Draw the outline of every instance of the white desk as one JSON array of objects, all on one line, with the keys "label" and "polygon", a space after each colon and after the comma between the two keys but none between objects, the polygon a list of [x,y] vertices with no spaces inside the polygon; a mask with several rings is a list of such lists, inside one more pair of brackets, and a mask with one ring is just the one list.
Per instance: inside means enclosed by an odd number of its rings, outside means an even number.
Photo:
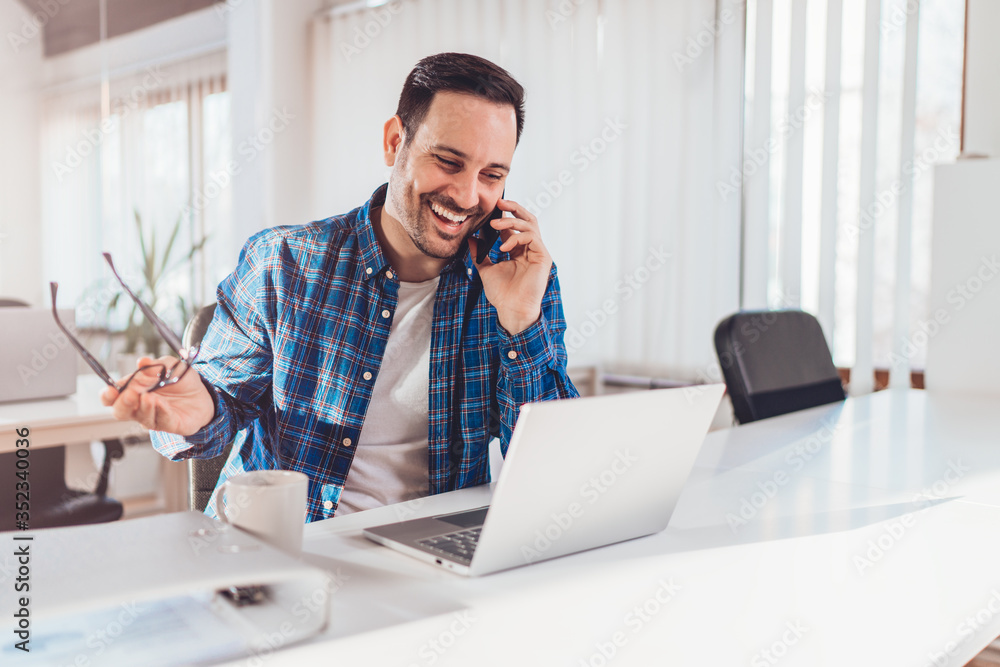
[{"label": "white desk", "polygon": [[1000,505],[1000,396],[939,394],[934,392],[887,390],[840,404],[822,407],[711,434],[700,453],[698,465],[718,470],[733,468],[774,473],[778,471],[889,491],[898,499],[912,500],[916,494],[962,496],[966,501]]},{"label": "white desk", "polygon": [[[111,408],[103,405],[99,397],[106,385],[96,374],[78,376],[76,393],[68,397],[24,402],[0,403],[0,453],[16,450],[17,428],[29,427],[31,448],[39,448],[117,438],[146,436],[147,430],[136,422],[117,421],[113,416]],[[142,499],[127,505],[127,512],[148,512],[150,507],[157,511],[179,511],[187,508],[187,464],[172,462],[164,458],[160,463],[162,486],[153,502]],[[80,486],[79,481],[71,486]]]},{"label": "white desk", "polygon": [[[307,525],[305,558],[334,572],[340,587],[332,601],[333,628],[312,642],[267,654],[266,665],[336,664],[405,665],[708,665],[908,666],[963,665],[1000,634],[1000,501],[1000,456],[995,450],[990,402],[971,404],[918,392],[894,392],[849,399],[845,405],[820,408],[710,435],[668,530],[656,535],[478,579],[458,577],[366,541],[359,533],[362,526],[484,504],[491,491],[485,486]],[[973,468],[945,489],[945,500],[909,502],[944,473],[942,464],[954,456]],[[832,430],[824,449],[795,471],[786,454],[796,443]],[[754,511],[744,524],[732,525],[745,500]]]},{"label": "white desk", "polygon": [[77,381],[77,393],[64,398],[8,403],[0,403],[0,453],[15,450],[16,429],[26,427],[30,429],[31,447],[46,447],[76,442],[144,435],[147,431],[135,422],[121,422],[114,419],[110,408],[102,405],[99,396],[105,385],[96,375],[80,375]]}]

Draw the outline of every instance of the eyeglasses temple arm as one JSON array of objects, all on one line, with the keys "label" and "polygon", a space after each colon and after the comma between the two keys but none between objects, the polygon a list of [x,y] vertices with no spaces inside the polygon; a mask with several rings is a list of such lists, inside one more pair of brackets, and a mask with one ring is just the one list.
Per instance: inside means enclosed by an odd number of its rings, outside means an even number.
[{"label": "eyeglasses temple arm", "polygon": [[54,319],[57,325],[64,333],[69,341],[80,354],[86,362],[103,381],[110,386],[120,390],[118,386],[114,380],[106,370],[85,348],[75,337],[61,321],[57,312],[56,301],[58,286],[58,282],[50,282],[51,295],[52,299],[52,310]]},{"label": "eyeglasses temple arm", "polygon": [[182,358],[181,350],[183,344],[179,337],[156,315],[154,311],[138,298],[138,297],[126,284],[118,273],[114,266],[112,259],[109,253],[105,252],[103,255],[110,267],[117,280],[139,308],[145,317],[149,320],[160,335],[164,339],[175,354]]}]

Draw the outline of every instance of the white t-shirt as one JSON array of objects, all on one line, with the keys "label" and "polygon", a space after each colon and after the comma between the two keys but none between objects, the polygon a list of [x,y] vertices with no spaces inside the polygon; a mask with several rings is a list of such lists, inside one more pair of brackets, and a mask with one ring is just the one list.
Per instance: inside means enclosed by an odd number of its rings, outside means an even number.
[{"label": "white t-shirt", "polygon": [[439,281],[438,277],[419,283],[400,282],[396,309],[379,373],[377,377],[353,461],[344,486],[336,514],[341,515],[425,496],[429,492],[428,471],[428,420],[430,344],[434,302]]}]

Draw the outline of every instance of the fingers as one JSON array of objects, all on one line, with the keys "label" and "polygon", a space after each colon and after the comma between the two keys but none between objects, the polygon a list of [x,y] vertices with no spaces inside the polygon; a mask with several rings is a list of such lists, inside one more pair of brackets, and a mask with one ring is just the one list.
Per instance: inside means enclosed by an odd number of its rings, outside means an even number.
[{"label": "fingers", "polygon": [[131,375],[121,378],[118,385],[126,387],[120,392],[110,385],[100,395],[102,404],[112,407],[112,413],[116,420],[138,422],[147,428],[154,428],[156,415],[156,400],[145,391],[158,382],[163,368],[172,366],[177,360],[169,355],[155,360],[149,357],[140,357],[136,363],[137,369]]},{"label": "fingers", "polygon": [[112,412],[115,419],[122,421],[129,421],[136,420],[136,414],[139,407],[140,399],[140,393],[130,384],[125,390],[118,395],[112,406]]},{"label": "fingers", "polygon": [[523,232],[516,234],[511,234],[499,247],[500,252],[511,252],[520,245],[528,249],[537,239],[537,235],[531,232]]},{"label": "fingers", "polygon": [[134,413],[134,419],[145,427],[150,430],[156,430],[158,425],[156,423],[156,399],[153,394],[145,393],[137,394],[137,407]]},{"label": "fingers", "polygon": [[[505,229],[502,235],[503,242],[498,249],[502,252],[510,252],[514,250],[520,245],[527,249],[537,250],[544,253],[544,249],[541,244],[539,235],[532,231],[515,232],[508,229]],[[474,261],[478,247],[478,239],[469,237],[470,251]],[[478,266],[488,265],[494,263],[487,256],[482,264],[478,264]]]},{"label": "fingers", "polygon": [[[525,251],[533,251],[547,256],[547,250],[542,242],[537,227],[537,223],[532,223],[514,218],[503,218],[493,221],[493,226],[501,232],[502,244],[498,247],[498,251],[510,253],[520,247]],[[470,246],[474,259],[479,240],[470,238]],[[493,263],[485,259],[483,264]]]},{"label": "fingers", "polygon": [[134,421],[151,430],[156,430],[157,404],[157,398],[155,394],[148,393],[147,389],[157,381],[158,374],[153,374],[152,381],[146,380],[144,371],[138,370],[134,380],[119,394],[110,388],[117,396],[111,405],[113,417],[121,421]]},{"label": "fingers", "polygon": [[[511,200],[502,199],[498,201],[497,205],[501,210],[509,212],[513,214],[515,219],[520,219],[536,225],[538,224],[537,218],[525,208],[519,204]],[[506,217],[498,220],[509,220]]]},{"label": "fingers", "polygon": [[537,223],[527,221],[516,218],[506,217],[492,221],[493,228],[500,231],[519,232],[537,232],[538,228]]},{"label": "fingers", "polygon": [[142,365],[135,371],[131,375],[121,378],[119,382],[120,386],[124,385],[125,389],[123,393],[130,390],[137,391],[143,391],[153,386],[157,382],[164,367],[162,363],[154,362],[150,359],[145,359],[146,363]]},{"label": "fingers", "polygon": [[[503,243],[499,248],[501,252],[509,252],[518,246],[529,246],[533,240],[540,239],[538,232],[537,226],[525,221],[514,218],[504,218],[494,221],[494,227],[500,232]],[[511,240],[521,236],[525,237],[512,242]]]},{"label": "fingers", "polygon": [[119,396],[119,392],[113,387],[107,386],[100,396],[101,401],[104,406],[111,406]]},{"label": "fingers", "polygon": [[[519,247],[524,252],[538,253],[539,257],[535,261],[549,255],[541,239],[540,228],[537,218],[525,208],[512,200],[501,199],[496,203],[500,209],[513,215],[513,217],[503,217],[490,221],[492,227],[501,232],[502,243],[498,249],[502,252],[517,252]],[[469,243],[474,258],[479,243],[478,239],[470,238]],[[486,260],[481,266],[493,262]]]},{"label": "fingers", "polygon": [[536,217],[517,203],[509,200],[499,200],[506,205],[500,207],[514,214],[514,217],[502,217],[490,222],[493,228],[502,232],[502,237],[506,242],[511,234],[530,232],[540,233],[540,228]]}]

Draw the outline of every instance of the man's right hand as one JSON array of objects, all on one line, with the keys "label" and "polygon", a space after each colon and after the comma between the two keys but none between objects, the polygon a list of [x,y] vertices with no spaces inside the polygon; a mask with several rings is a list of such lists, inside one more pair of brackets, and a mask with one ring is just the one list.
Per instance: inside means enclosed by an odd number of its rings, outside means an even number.
[{"label": "man's right hand", "polygon": [[191,369],[175,384],[169,385],[150,393],[146,390],[157,382],[159,369],[143,371],[142,367],[152,364],[165,364],[168,368],[177,362],[177,358],[166,356],[156,360],[146,357],[138,359],[136,375],[121,394],[110,385],[101,394],[102,404],[113,407],[113,416],[120,421],[136,421],[147,429],[172,433],[183,436],[191,435],[199,431],[214,418],[214,403],[196,370]]}]

